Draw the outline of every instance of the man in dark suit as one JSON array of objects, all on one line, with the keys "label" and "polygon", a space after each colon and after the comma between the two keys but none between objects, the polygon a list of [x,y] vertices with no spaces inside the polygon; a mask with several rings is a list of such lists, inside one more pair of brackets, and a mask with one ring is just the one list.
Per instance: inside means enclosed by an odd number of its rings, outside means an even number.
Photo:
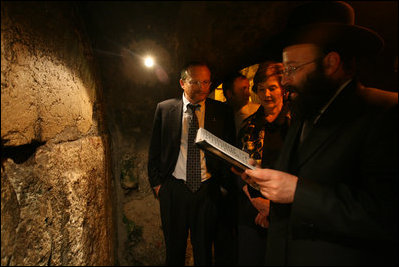
[{"label": "man in dark suit", "polygon": [[398,125],[397,94],[364,87],[356,79],[356,57],[362,55],[375,55],[383,46],[382,40],[375,32],[353,24],[354,16],[353,10],[348,4],[341,2],[312,2],[295,10],[287,25],[297,25],[284,33],[283,50],[284,75],[282,84],[297,95],[292,104],[293,120],[275,169],[246,170],[242,178],[255,180],[261,186],[261,193],[271,201],[269,230],[267,248],[266,265],[397,265],[398,237]]},{"label": "man in dark suit", "polygon": [[[160,203],[161,216],[166,246],[166,265],[184,265],[187,240],[189,229],[193,249],[195,265],[212,265],[212,243],[216,235],[222,214],[220,204],[223,192],[230,189],[230,185],[233,181],[229,167],[218,160],[206,155],[195,146],[191,144],[190,136],[195,135],[196,131],[191,132],[190,123],[194,121],[201,127],[206,129],[220,138],[232,144],[235,136],[234,117],[232,110],[224,103],[207,98],[210,92],[211,76],[210,70],[205,63],[193,62],[186,65],[181,72],[180,85],[184,92],[182,98],[166,100],[158,104],[156,109],[149,152],[148,169],[149,180]],[[189,169],[191,165],[197,165],[198,187],[191,181],[195,175],[195,170]],[[196,149],[199,153],[198,161],[191,158]],[[219,246],[215,245],[216,262],[218,260]]]}]

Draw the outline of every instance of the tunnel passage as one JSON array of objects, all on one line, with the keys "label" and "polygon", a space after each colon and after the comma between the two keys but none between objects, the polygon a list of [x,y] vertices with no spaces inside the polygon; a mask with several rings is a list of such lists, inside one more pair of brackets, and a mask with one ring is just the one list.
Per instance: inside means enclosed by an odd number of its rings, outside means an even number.
[{"label": "tunnel passage", "polygon": [[[290,10],[303,1],[261,1],[257,2],[237,1],[138,1],[112,2],[84,1],[80,3],[56,2],[17,3],[2,1],[1,10],[2,74],[1,81],[2,139],[10,140],[2,152],[7,154],[2,173],[2,265],[162,265],[164,254],[163,234],[160,226],[159,207],[148,183],[146,169],[148,144],[154,112],[157,102],[173,97],[182,97],[178,81],[180,67],[188,60],[206,60],[211,66],[213,83],[218,86],[229,72],[241,70],[268,59],[269,52],[264,45],[272,35],[280,31]],[[397,55],[397,2],[350,1],[357,13],[357,23],[371,28],[382,34],[386,41],[386,49],[380,60],[364,66],[363,78],[367,85],[397,92],[397,72],[393,71],[393,62]],[[145,67],[140,57],[150,53],[156,61],[153,68]]]},{"label": "tunnel passage", "polygon": [[[182,91],[178,83],[180,68],[189,60],[206,60],[211,68],[213,85],[217,86],[222,83],[225,76],[231,72],[238,71],[268,59],[272,56],[265,43],[285,26],[285,20],[290,10],[303,1],[260,1],[256,2],[240,1],[178,1],[174,2],[150,1],[148,2],[83,3],[81,9],[93,46],[93,50],[102,71],[103,90],[107,104],[107,123],[111,138],[112,169],[115,177],[116,200],[117,204],[118,248],[117,256],[120,264],[161,265],[163,261],[163,236],[160,224],[159,203],[153,196],[149,186],[146,168],[149,140],[155,108],[158,102],[173,97],[181,97]],[[363,64],[362,80],[368,85],[397,92],[396,78],[393,69],[394,55],[397,55],[397,17],[395,4],[391,2],[364,2],[350,1],[356,11],[356,22],[380,32],[386,40],[386,50],[380,59],[374,63]],[[168,77],[167,81],[160,79],[155,67],[149,68],[144,65],[144,56],[152,55],[155,62]],[[222,89],[215,89],[214,94],[220,93]]]}]

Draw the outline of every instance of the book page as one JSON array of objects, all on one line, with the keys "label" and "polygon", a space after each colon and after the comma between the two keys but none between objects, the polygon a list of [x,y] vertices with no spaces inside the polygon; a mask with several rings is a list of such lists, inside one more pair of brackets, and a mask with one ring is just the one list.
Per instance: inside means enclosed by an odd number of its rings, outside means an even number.
[{"label": "book page", "polygon": [[251,169],[255,168],[253,166],[249,165],[248,160],[249,162],[249,154],[244,151],[243,151],[224,141],[203,128],[199,128],[198,133],[197,131],[196,143],[205,142],[209,145],[218,150],[232,159],[237,161],[246,167]]}]

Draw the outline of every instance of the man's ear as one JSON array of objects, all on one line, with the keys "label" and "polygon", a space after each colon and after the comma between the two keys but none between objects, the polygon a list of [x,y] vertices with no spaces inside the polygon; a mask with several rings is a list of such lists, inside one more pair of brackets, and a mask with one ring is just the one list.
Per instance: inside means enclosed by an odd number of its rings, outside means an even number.
[{"label": "man's ear", "polygon": [[329,76],[335,74],[340,68],[342,64],[340,55],[336,52],[332,51],[333,52],[330,52],[324,57],[323,62],[324,68],[325,70],[325,74]]},{"label": "man's ear", "polygon": [[184,88],[184,82],[181,78],[179,81],[181,88],[185,89]]}]

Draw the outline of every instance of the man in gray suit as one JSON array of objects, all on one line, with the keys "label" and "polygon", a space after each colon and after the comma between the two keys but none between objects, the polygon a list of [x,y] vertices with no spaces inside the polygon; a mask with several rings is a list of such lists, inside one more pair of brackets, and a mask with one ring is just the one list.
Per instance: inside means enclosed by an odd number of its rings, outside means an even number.
[{"label": "man in gray suit", "polygon": [[[223,197],[221,187],[226,194],[233,186],[233,180],[228,166],[216,159],[206,155],[190,142],[190,137],[195,136],[196,130],[191,131],[190,124],[194,120],[198,127],[202,127],[229,143],[234,145],[235,132],[233,111],[226,104],[209,98],[211,79],[211,72],[206,64],[198,62],[191,62],[186,65],[181,72],[180,86],[184,90],[181,98],[166,100],[158,104],[155,113],[148,162],[148,173],[150,183],[160,202],[161,216],[166,246],[166,265],[184,265],[187,240],[189,229],[193,249],[195,265],[212,265],[212,244],[216,237],[219,237],[219,225],[225,218],[221,205]],[[216,241],[215,248],[216,263],[222,259],[218,256],[223,254],[225,248]],[[198,182],[191,182],[195,174],[195,170],[190,169],[190,166],[197,167]],[[198,160],[191,158],[196,149],[198,153]]]},{"label": "man in gray suit", "polygon": [[398,237],[398,125],[397,94],[364,87],[356,78],[356,60],[358,56],[376,55],[382,48],[384,43],[379,35],[368,29],[354,25],[354,13],[352,7],[343,2],[322,2],[309,3],[298,7],[288,21],[289,29],[283,33],[283,58],[284,70],[283,85],[297,95],[292,104],[293,120],[275,169],[245,170],[242,179],[252,179],[259,184],[261,193],[271,201],[269,230],[267,248],[266,265],[397,265]]}]

